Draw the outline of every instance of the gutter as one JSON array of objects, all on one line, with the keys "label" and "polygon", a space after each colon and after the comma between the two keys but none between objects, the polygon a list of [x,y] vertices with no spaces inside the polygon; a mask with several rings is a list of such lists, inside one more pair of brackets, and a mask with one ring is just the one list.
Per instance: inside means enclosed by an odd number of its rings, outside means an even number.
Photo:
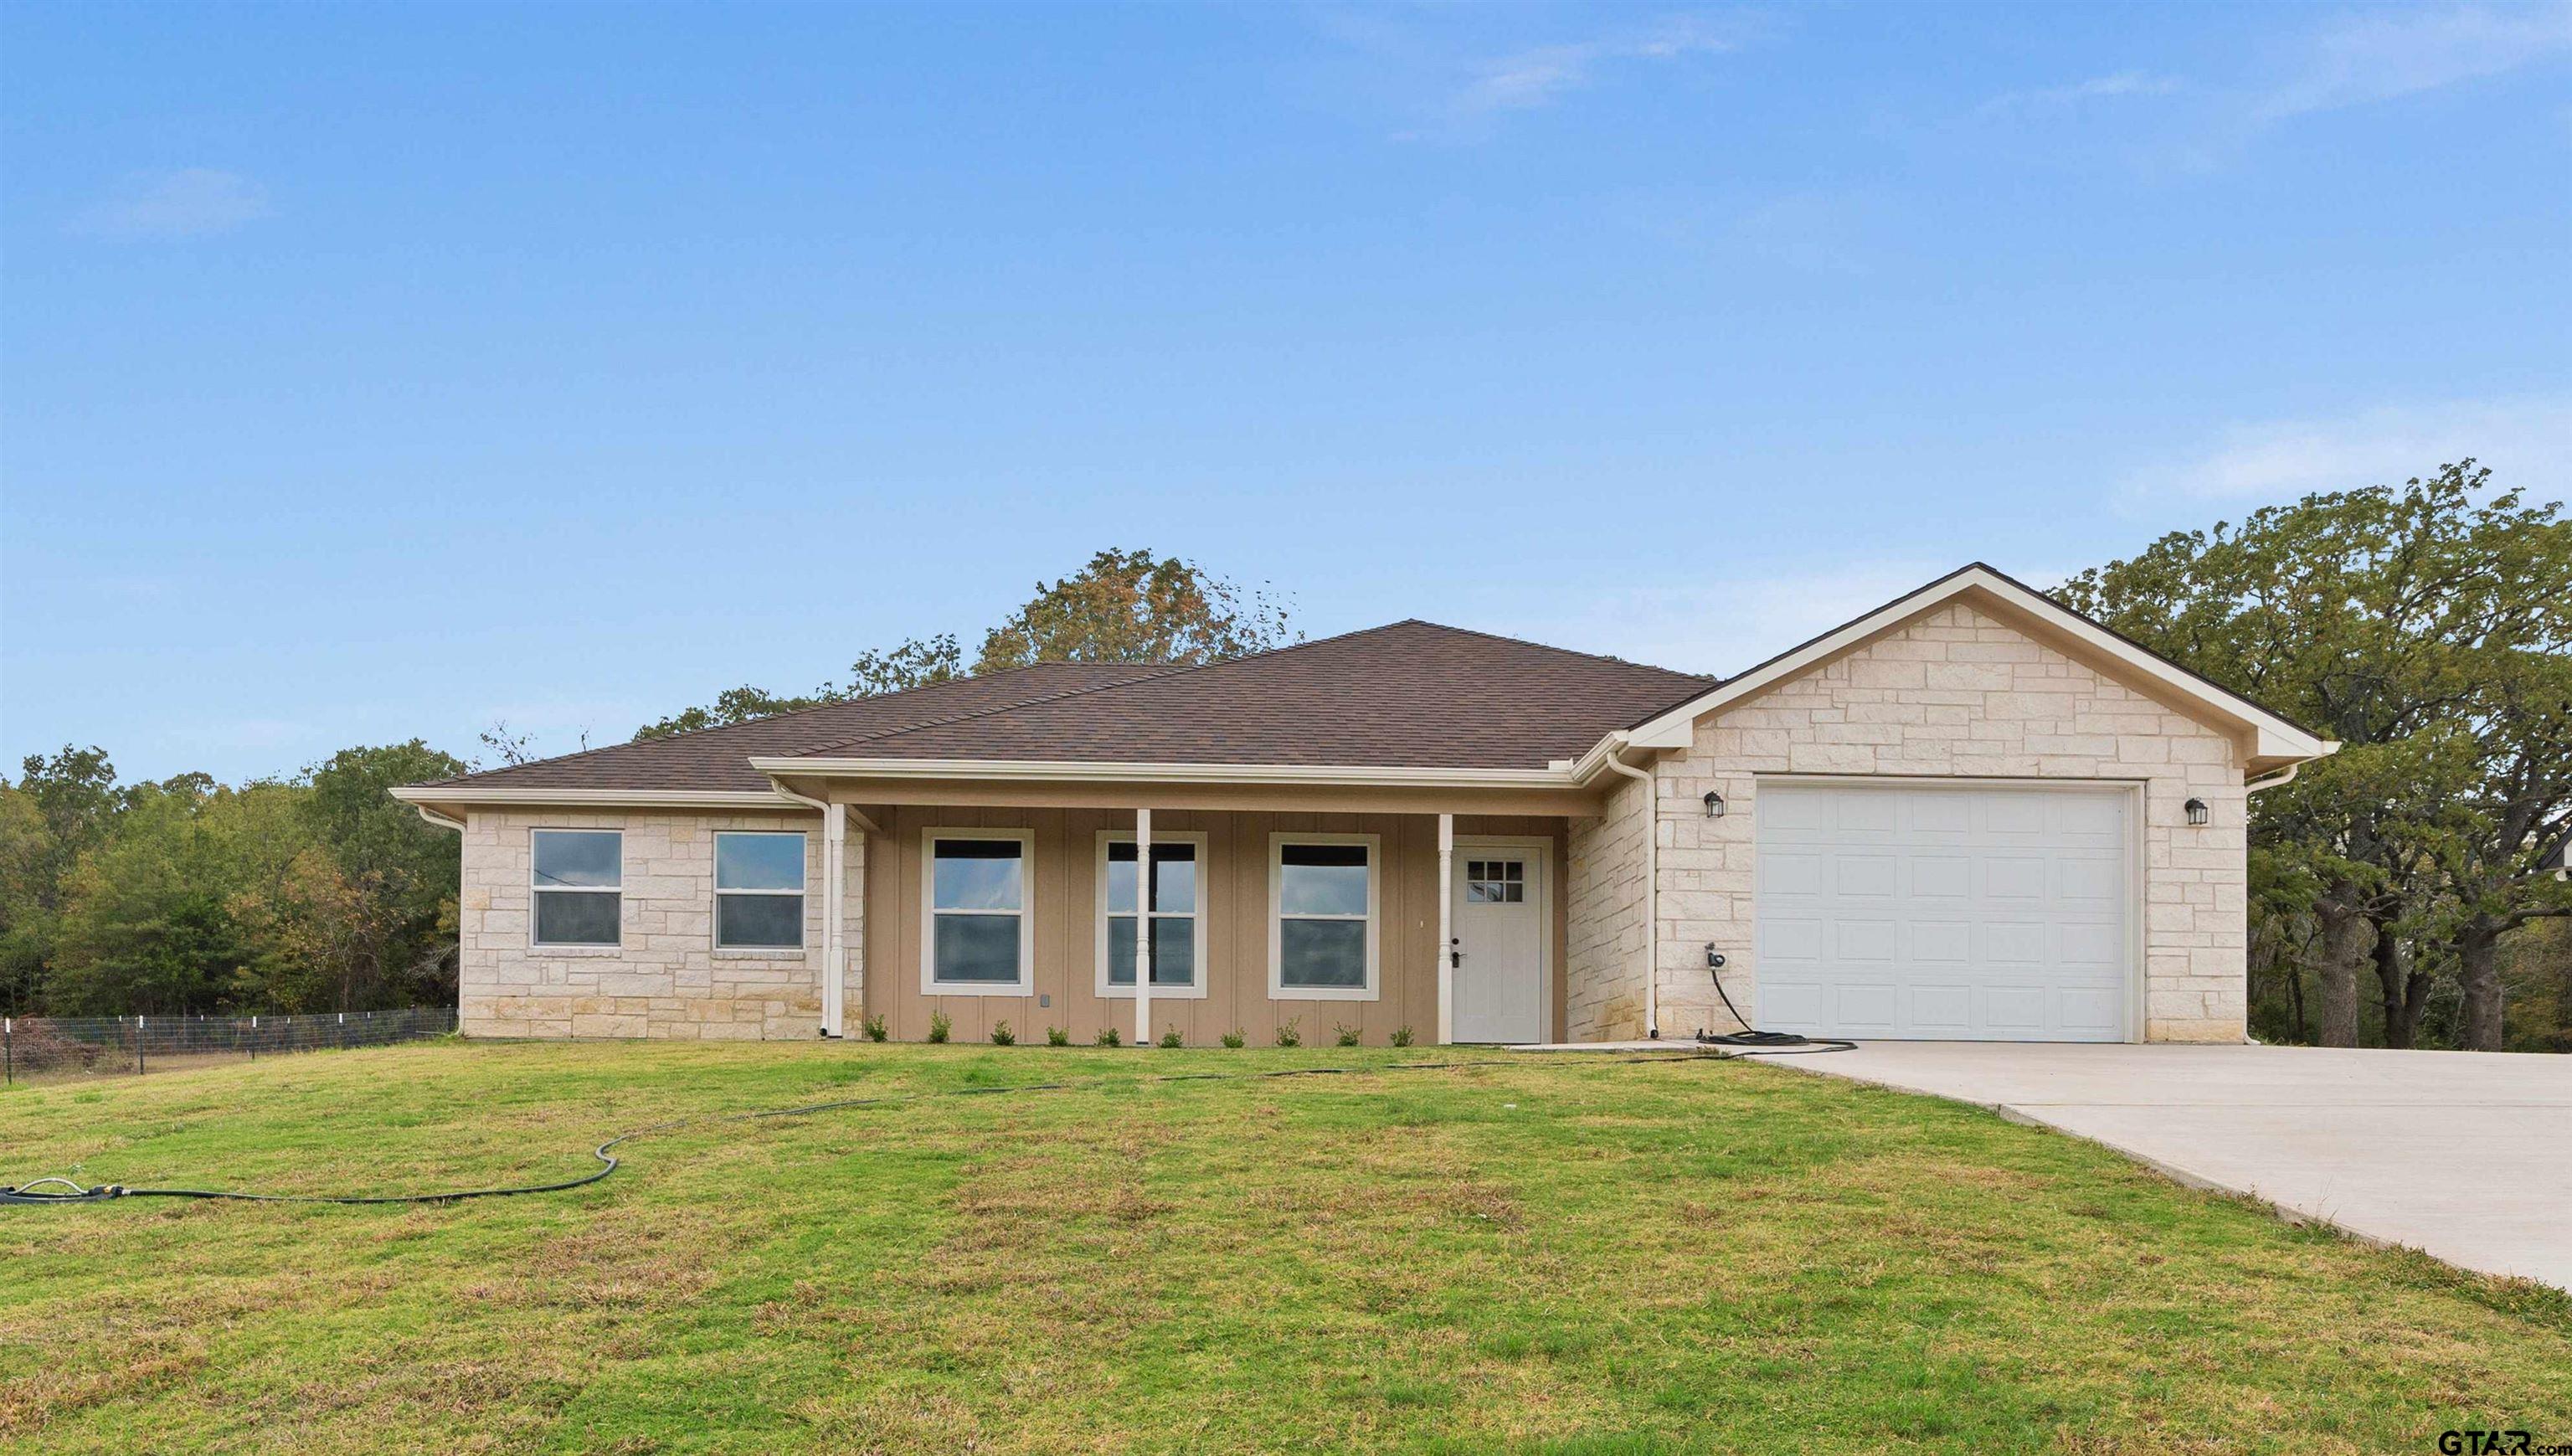
[{"label": "gutter", "polygon": [[1228,785],[1252,784],[1385,788],[1502,788],[1559,789],[1579,786],[1566,768],[1525,769],[1139,762],[759,756],[748,759],[751,768],[768,775],[842,776],[918,780],[969,779],[998,782],[1149,782]]},{"label": "gutter", "polygon": [[1604,764],[1608,770],[1643,783],[1645,800],[1643,855],[1646,976],[1644,1014],[1647,1037],[1656,1041],[1660,1035],[1657,1023],[1658,926],[1657,911],[1657,783],[1655,773],[1626,764],[1618,754],[1627,737],[1619,732],[1603,741],[1606,750]]},{"label": "gutter", "polygon": [[[436,812],[424,804],[413,803],[414,810],[423,821],[431,825],[461,833],[465,831],[466,825],[464,821]],[[395,791],[394,796],[400,798],[399,791]]]}]

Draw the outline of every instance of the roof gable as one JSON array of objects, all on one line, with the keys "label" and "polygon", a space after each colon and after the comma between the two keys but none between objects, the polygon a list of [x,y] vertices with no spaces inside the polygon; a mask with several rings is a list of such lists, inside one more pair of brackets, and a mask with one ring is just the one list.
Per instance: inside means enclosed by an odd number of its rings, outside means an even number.
[{"label": "roof gable", "polygon": [[1997,611],[2004,621],[2035,628],[2038,641],[2053,636],[2099,671],[2215,725],[2250,735],[2251,765],[2280,767],[2328,755],[2338,746],[2253,701],[2168,659],[1982,563],[1973,563],[1721,682],[1704,693],[1634,721],[1623,741],[1644,749],[1685,747],[1697,720],[1793,679],[1959,598]]}]

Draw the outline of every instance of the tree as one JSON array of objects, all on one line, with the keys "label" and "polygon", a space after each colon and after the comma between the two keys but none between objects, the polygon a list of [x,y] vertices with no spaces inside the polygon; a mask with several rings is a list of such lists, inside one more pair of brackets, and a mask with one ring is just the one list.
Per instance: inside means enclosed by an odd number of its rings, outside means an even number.
[{"label": "tree", "polygon": [[1240,657],[1288,642],[1288,611],[1263,589],[1245,595],[1236,585],[1178,557],[1156,557],[1147,549],[1098,551],[1081,571],[1047,585],[1039,582],[1035,596],[985,636],[974,670],[976,675],[1041,661],[1202,663]]},{"label": "tree", "polygon": [[[455,943],[452,933],[461,869],[452,834],[424,823],[410,806],[390,798],[390,788],[449,777],[465,772],[466,764],[415,739],[398,745],[348,748],[307,771],[311,789],[302,806],[314,838],[345,885],[362,895],[364,915],[343,921],[371,925],[376,937],[359,956],[335,964],[340,996],[334,1010],[447,1000],[455,990]],[[320,883],[319,871],[307,868],[298,878],[309,892]],[[319,906],[327,897],[307,893],[306,901]]]},{"label": "tree", "polygon": [[[1248,592],[1180,557],[1157,557],[1147,549],[1098,551],[1080,571],[1046,585],[983,638],[972,676],[1043,661],[1193,663],[1223,660],[1273,648],[1290,640],[1287,608],[1264,589]],[[826,682],[810,694],[782,696],[748,684],[723,693],[710,705],[691,707],[638,729],[636,742],[761,719],[784,713],[934,684],[965,676],[959,640],[953,633],[911,638],[890,649],[864,651],[851,665],[845,683]],[[483,739],[511,763],[523,761],[525,739]]]},{"label": "tree", "polygon": [[2551,892],[2533,883],[2531,856],[2565,816],[2557,680],[2572,559],[2555,506],[2524,507],[2515,493],[2490,494],[2489,473],[2466,461],[2405,485],[2316,494],[2204,532],[2174,532],[2133,558],[2080,574],[2064,590],[2070,603],[2207,676],[2341,741],[2342,751],[2253,800],[2252,853],[2267,857],[2269,886],[2298,900],[2262,897],[2261,912],[2311,915],[2310,954],[2320,984],[2318,1034],[2326,1045],[2356,1044],[2359,978],[2373,972],[2386,1041],[2406,1046],[2416,1034],[2434,975],[2450,971],[2484,990],[2468,992],[2467,1044],[2498,1043],[2497,992],[2496,978],[2468,965],[2509,929],[2550,911]]},{"label": "tree", "polygon": [[103,839],[129,796],[116,787],[116,772],[104,749],[65,746],[51,757],[27,755],[17,786],[0,786],[0,1006],[13,1016],[36,1008],[49,975],[58,928],[63,880],[80,856]]}]

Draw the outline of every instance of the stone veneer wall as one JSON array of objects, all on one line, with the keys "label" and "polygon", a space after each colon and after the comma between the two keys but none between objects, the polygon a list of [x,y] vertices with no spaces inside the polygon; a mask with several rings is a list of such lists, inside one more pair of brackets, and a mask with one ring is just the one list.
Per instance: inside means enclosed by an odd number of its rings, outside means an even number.
[{"label": "stone veneer wall", "polygon": [[1620,777],[1608,797],[1604,816],[1571,820],[1568,839],[1565,1039],[1571,1041],[1632,1040],[1643,1036],[1644,880],[1640,839],[1646,802],[1643,782]]},{"label": "stone veneer wall", "polygon": [[[818,814],[734,814],[533,810],[469,813],[462,839],[460,1022],[466,1035],[540,1038],[645,1036],[689,1040],[812,1039],[820,1028],[823,951],[823,838]],[[806,948],[801,951],[716,951],[713,946],[713,835],[720,830],[787,830],[807,834]],[[622,947],[537,949],[531,946],[530,829],[617,829],[623,831]],[[849,1035],[856,1036],[863,1003],[863,835],[854,824],[849,834],[845,1003]]]},{"label": "stone veneer wall", "polygon": [[[1723,985],[1747,1014],[1757,973],[1752,927],[1757,773],[2095,779],[2144,782],[2146,1041],[2239,1042],[2246,1033],[2246,792],[2233,739],[2143,696],[1969,605],[1957,602],[1697,725],[1692,747],[1657,766],[1660,879],[1660,1007],[1665,1036],[1732,1027],[1708,980],[1702,948],[1712,941],[1728,956]],[[1599,1019],[1600,1036],[1625,1036],[1621,996],[1610,996]],[[2189,827],[2183,806],[2194,795],[2210,804],[2211,824]],[[1725,817],[1707,818],[1700,802],[1709,789],[1727,800]],[[1576,891],[1573,957],[1580,966],[1584,914]],[[1623,814],[1612,812],[1598,832],[1616,833]]]}]

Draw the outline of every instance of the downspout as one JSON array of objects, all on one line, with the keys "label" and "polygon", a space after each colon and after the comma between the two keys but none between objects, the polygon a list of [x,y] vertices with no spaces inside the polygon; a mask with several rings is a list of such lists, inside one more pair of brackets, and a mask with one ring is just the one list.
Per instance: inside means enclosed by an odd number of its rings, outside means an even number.
[{"label": "downspout", "polygon": [[1607,766],[1623,776],[1640,781],[1644,786],[1646,812],[1643,855],[1646,975],[1645,984],[1644,1018],[1648,1037],[1657,1041],[1657,955],[1658,933],[1657,908],[1657,778],[1652,772],[1627,765],[1618,755],[1618,748],[1611,747],[1605,760]]},{"label": "downspout", "polygon": [[2272,788],[2281,787],[2295,779],[2302,764],[2298,763],[2289,765],[2282,770],[2263,777],[2246,782],[2245,787],[2246,797]]},{"label": "downspout", "polygon": [[821,1035],[827,1039],[839,1039],[845,1034],[845,862],[846,806],[800,794],[771,778],[771,788],[783,798],[820,810],[824,821],[824,952],[821,990],[822,1012]]},{"label": "downspout", "polygon": [[415,804],[412,807],[421,819],[431,825],[461,833],[467,828],[463,821],[434,812],[425,805]]}]

